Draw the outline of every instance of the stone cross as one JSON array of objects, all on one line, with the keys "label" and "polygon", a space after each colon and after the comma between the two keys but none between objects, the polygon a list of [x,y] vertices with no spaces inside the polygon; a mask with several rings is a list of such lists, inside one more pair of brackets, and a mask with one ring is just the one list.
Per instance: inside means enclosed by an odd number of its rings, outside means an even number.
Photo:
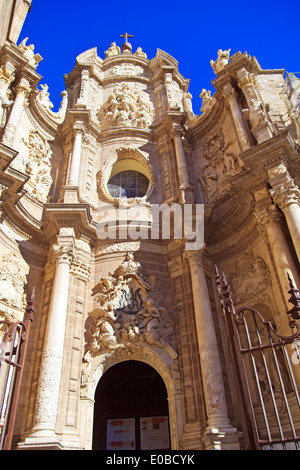
[{"label": "stone cross", "polygon": [[132,38],[134,36],[127,33],[123,34],[125,35],[120,35],[121,38],[125,38],[125,41],[123,45],[122,46],[122,50],[123,52],[127,51],[131,52],[132,48],[131,44],[128,42],[128,38]]},{"label": "stone cross", "polygon": [[128,38],[132,38],[134,36],[127,33],[124,34],[119,36],[122,38],[125,38],[125,42],[128,42]]}]

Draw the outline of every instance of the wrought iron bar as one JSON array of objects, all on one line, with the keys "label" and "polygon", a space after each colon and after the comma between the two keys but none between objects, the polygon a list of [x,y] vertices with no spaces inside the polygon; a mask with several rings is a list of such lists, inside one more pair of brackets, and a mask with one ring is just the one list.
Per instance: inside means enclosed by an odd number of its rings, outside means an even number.
[{"label": "wrought iron bar", "polygon": [[[244,394],[243,409],[249,408],[245,413],[247,425],[251,425],[253,438],[251,442],[255,444],[256,448],[272,448],[280,444],[284,450],[288,443],[294,443],[295,448],[299,449],[299,440],[294,418],[289,401],[291,397],[288,394],[282,371],[285,370],[294,394],[300,415],[300,399],[289,355],[286,346],[293,343],[299,358],[297,343],[300,338],[300,299],[299,290],[295,288],[291,279],[288,274],[290,301],[294,307],[287,312],[290,317],[289,323],[291,328],[295,330],[293,334],[289,336],[281,335],[275,330],[270,322],[265,321],[257,311],[250,307],[242,307],[236,312],[230,289],[223,273],[222,281],[216,268],[216,283],[220,298],[220,302],[225,320],[226,329],[233,354],[241,394]],[[259,425],[254,408],[254,397],[251,396],[249,379],[257,391],[264,425]],[[275,423],[269,420],[264,397],[267,392],[274,413]],[[249,325],[252,325],[249,331],[247,316],[248,311],[252,319]],[[261,438],[260,433],[264,427],[267,438]],[[282,415],[282,409],[278,407],[280,398],[280,407],[284,406],[286,413]],[[246,341],[246,345],[242,346],[242,335]],[[245,362],[248,355],[250,370]],[[253,344],[252,335],[255,335],[254,339],[258,344]],[[264,384],[264,392],[262,392],[262,384]],[[261,327],[258,323],[258,318],[261,322]],[[279,353],[283,363],[280,362]],[[260,362],[256,363],[259,356]],[[252,368],[252,374],[248,374]],[[276,431],[272,426],[276,425]],[[265,339],[264,330],[267,334]],[[244,334],[240,331],[242,327]],[[263,381],[261,376],[263,372]]]},{"label": "wrought iron bar", "polygon": [[[1,407],[1,417],[3,410],[4,405],[5,407],[5,414],[4,425],[2,429],[0,447],[3,450],[10,450],[11,448],[18,404],[22,379],[26,355],[31,322],[34,320],[35,308],[34,295],[35,297],[35,290],[34,288],[30,300],[28,303],[24,317],[24,321],[11,324],[8,329],[9,330],[13,331],[12,342],[11,341],[12,346],[9,352],[9,362],[4,361],[9,365],[6,376],[5,385]],[[13,361],[13,357],[16,359]]]},{"label": "wrought iron bar", "polygon": [[249,443],[250,449],[254,449],[258,448],[258,433],[253,406],[250,395],[248,380],[242,356],[238,352],[241,346],[239,337],[236,330],[236,325],[234,320],[235,316],[235,309],[230,289],[224,274],[222,272],[222,283],[217,266],[215,266],[215,276],[217,288],[219,294],[222,311],[225,321],[225,325],[228,338],[235,368],[237,374],[236,376],[240,393]]}]

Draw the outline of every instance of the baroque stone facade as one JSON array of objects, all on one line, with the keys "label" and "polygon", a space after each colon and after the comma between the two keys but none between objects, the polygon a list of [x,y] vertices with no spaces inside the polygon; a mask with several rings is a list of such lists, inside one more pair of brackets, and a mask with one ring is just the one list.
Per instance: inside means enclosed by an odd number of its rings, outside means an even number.
[{"label": "baroque stone facade", "polygon": [[[244,419],[233,366],[228,355],[228,341],[214,281],[214,265],[227,275],[237,305],[260,306],[279,330],[288,332],[288,295],[287,272],[299,287],[300,230],[299,121],[281,70],[262,70],[257,60],[246,53],[218,50],[218,59],[210,61],[217,78],[212,82],[216,92],[202,89],[201,115],[194,114],[188,89],[189,83],[180,73],[176,59],[160,49],[152,60],[139,48],[133,53],[127,37],[122,49],[113,42],[103,55],[94,48],[78,55],[74,69],[67,75],[59,112],[53,112],[48,90],[37,71],[41,58],[25,38],[19,45],[17,32],[11,41],[3,39],[0,53],[0,182],[1,186],[0,265],[0,319],[22,321],[27,297],[35,286],[36,313],[31,332],[14,435],[14,447],[21,449],[92,449],[93,442],[94,401],[96,390],[107,370],[124,361],[141,361],[153,367],[164,381],[167,393],[171,449],[231,449],[248,448]],[[186,238],[137,237],[121,234],[121,229],[129,229],[128,220],[119,219],[116,237],[99,237],[99,227],[105,218],[105,210],[141,206],[147,215],[152,204],[204,205],[204,245],[196,250],[186,250]],[[124,174],[131,185],[129,196],[117,198],[110,193],[114,175]],[[148,188],[142,196],[138,192],[137,173],[148,179]],[[148,230],[148,219],[138,215],[134,226]],[[30,2],[23,0],[23,18]]]}]

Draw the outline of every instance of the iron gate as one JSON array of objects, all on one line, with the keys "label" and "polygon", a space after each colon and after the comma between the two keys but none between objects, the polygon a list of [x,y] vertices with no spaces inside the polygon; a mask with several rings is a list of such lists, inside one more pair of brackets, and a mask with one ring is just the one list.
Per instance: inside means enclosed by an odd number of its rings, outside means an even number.
[{"label": "iron gate", "polygon": [[0,450],[10,450],[12,442],[14,427],[23,372],[31,322],[33,321],[35,311],[34,304],[34,291],[26,309],[23,322],[16,322],[0,321]]},{"label": "iron gate", "polygon": [[281,335],[270,321],[265,321],[262,315],[252,307],[242,307],[236,311],[229,286],[223,273],[221,280],[216,268],[216,281],[235,367],[241,395],[250,449],[281,449],[285,450],[300,449],[300,399],[299,395],[300,381],[300,296],[288,274],[290,301],[294,305],[288,313],[290,319],[289,324],[293,333],[289,336]]}]

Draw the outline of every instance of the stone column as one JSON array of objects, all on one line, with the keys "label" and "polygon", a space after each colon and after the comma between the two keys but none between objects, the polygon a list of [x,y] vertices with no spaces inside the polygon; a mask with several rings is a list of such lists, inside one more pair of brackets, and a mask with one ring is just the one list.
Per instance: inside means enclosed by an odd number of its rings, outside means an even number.
[{"label": "stone column", "polygon": [[[31,434],[20,447],[42,448],[59,449],[60,445],[56,435],[56,424],[60,398],[60,388],[64,354],[65,332],[67,314],[69,285],[70,265],[73,255],[73,244],[61,244],[55,247],[56,267],[48,318],[39,382],[34,421],[34,426]],[[60,237],[69,239],[74,237]]]},{"label": "stone column", "polygon": [[231,84],[226,84],[223,90],[224,95],[229,105],[231,111],[239,141],[241,145],[243,151],[251,147],[251,143],[242,113],[239,106],[237,99],[237,94]]},{"label": "stone column", "polygon": [[180,201],[183,203],[193,203],[192,191],[192,187],[190,181],[186,160],[185,154],[182,141],[182,129],[180,125],[173,123],[173,133],[175,148],[176,159],[178,171],[179,180],[180,188],[180,194],[181,196]]},{"label": "stone column", "polygon": [[269,175],[269,182],[273,189],[269,190],[275,204],[277,204],[282,211],[285,217],[299,262],[300,262],[300,192],[299,188],[289,174],[284,164],[282,164],[268,171]]},{"label": "stone column", "polygon": [[286,303],[286,308],[288,305],[288,298],[289,300],[287,273],[289,273],[295,284],[299,286],[299,278],[297,270],[282,228],[283,217],[275,205],[269,205],[268,207],[257,209],[255,213],[261,233],[268,240],[271,249],[279,279]]},{"label": "stone column", "polygon": [[6,125],[4,134],[2,140],[3,143],[9,146],[12,146],[15,137],[17,126],[19,122],[23,108],[24,108],[25,99],[28,97],[30,90],[30,84],[26,79],[22,78],[16,88],[16,97],[12,108]]},{"label": "stone column", "polygon": [[216,336],[208,290],[203,264],[204,248],[202,250],[186,252],[186,257],[190,265],[196,325],[199,351],[207,416],[207,426],[204,438],[204,442],[207,449],[239,449],[239,434],[229,421],[224,386]]},{"label": "stone column", "polygon": [[70,172],[69,179],[69,185],[74,186],[79,186],[79,180],[80,166],[81,158],[82,140],[84,133],[84,127],[83,122],[75,122],[74,128],[75,136],[73,149],[72,156]]}]

